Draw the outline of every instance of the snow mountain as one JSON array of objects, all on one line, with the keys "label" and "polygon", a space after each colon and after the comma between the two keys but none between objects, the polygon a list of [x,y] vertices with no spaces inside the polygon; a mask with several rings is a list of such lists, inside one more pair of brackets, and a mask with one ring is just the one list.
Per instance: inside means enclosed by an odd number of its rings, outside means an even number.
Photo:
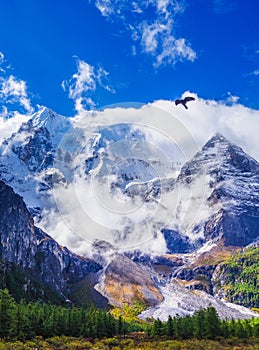
[{"label": "snow mountain", "polygon": [[[65,118],[45,108],[36,113],[0,146],[1,204],[0,234],[1,242],[1,259],[4,265],[18,266],[24,271],[27,283],[23,289],[30,285],[33,290],[35,281],[46,285],[64,299],[81,290],[85,296],[90,291],[100,302],[120,306],[124,303],[131,303],[137,294],[150,308],[140,316],[165,318],[170,314],[190,314],[203,305],[213,304],[222,316],[226,312],[229,317],[251,317],[251,312],[215,298],[213,276],[217,262],[207,264],[209,254],[217,256],[218,251],[233,251],[240,247],[244,247],[258,240],[259,198],[258,162],[220,134],[215,134],[192,159],[180,167],[179,159],[165,159],[159,148],[148,142],[146,132],[139,126],[124,123],[93,128],[90,123],[81,123],[72,118]],[[73,254],[48,235],[60,237],[63,231],[62,220],[77,233],[82,230],[79,236],[92,244],[91,259]],[[39,223],[44,221],[52,224],[47,234],[34,224],[32,216],[36,217]],[[52,219],[58,220],[53,230]],[[49,215],[54,210],[54,217]]]},{"label": "snow mountain", "polygon": [[38,210],[44,206],[44,201],[48,195],[48,191],[52,186],[53,180],[58,181],[62,181],[61,175],[58,170],[53,168],[57,148],[63,136],[72,126],[68,118],[58,115],[44,106],[39,112],[34,114],[27,122],[22,124],[19,130],[4,141],[0,147],[0,178],[11,186],[18,193],[22,195],[28,207]]},{"label": "snow mountain", "polygon": [[[83,205],[85,195],[94,189],[94,194],[87,199],[85,211],[89,211],[89,216],[99,215],[104,217],[108,215],[112,228],[110,234],[103,236],[113,244],[128,247],[128,242],[133,242],[133,246],[145,241],[159,238],[159,242],[164,241],[166,253],[186,253],[199,249],[208,242],[224,241],[226,245],[245,246],[257,239],[258,211],[259,200],[258,185],[258,163],[241,149],[219,134],[214,135],[194,157],[179,169],[179,161],[166,161],[159,150],[148,142],[144,131],[138,126],[124,123],[92,128],[89,122],[85,123],[61,116],[47,108],[43,107],[36,113],[0,146],[0,178],[22,196],[26,204],[37,220],[41,220],[43,213],[55,208],[62,214],[71,212],[67,222],[72,223],[74,203],[63,208],[62,203],[56,208],[54,188],[56,193],[73,184],[79,198],[73,199]],[[100,234],[95,238],[100,239],[104,231],[100,229]],[[81,220],[89,220],[83,214]],[[107,221],[101,221],[101,225],[107,225]],[[82,236],[86,237],[88,233],[84,231]],[[94,211],[90,211],[90,202]],[[79,227],[72,227],[76,232]],[[145,231],[150,233],[143,237]],[[119,232],[114,227],[120,227]],[[94,233],[90,239],[94,240]]]},{"label": "snow mountain", "polygon": [[178,195],[174,215],[171,222],[163,231],[169,252],[188,252],[199,248],[208,241],[218,242],[223,240],[225,245],[245,246],[256,240],[258,236],[258,228],[259,216],[258,212],[259,202],[259,169],[258,162],[247,154],[239,147],[233,144],[222,135],[216,133],[193,158],[183,166],[177,179],[172,192],[177,191]]}]

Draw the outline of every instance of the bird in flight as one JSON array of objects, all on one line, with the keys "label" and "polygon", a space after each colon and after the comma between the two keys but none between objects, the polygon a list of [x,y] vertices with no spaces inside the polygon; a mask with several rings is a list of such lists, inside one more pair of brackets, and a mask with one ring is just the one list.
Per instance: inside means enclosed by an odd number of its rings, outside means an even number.
[{"label": "bird in flight", "polygon": [[184,109],[188,109],[187,104],[187,102],[195,100],[195,98],[190,96],[188,96],[183,99],[179,99],[175,100],[175,105],[178,106],[176,105],[181,104],[186,108]]}]

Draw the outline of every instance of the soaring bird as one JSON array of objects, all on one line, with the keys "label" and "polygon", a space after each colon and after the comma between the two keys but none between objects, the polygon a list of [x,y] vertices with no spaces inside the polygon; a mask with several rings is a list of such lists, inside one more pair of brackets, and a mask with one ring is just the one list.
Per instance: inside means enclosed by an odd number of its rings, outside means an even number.
[{"label": "soaring bird", "polygon": [[195,100],[195,98],[190,96],[188,96],[183,99],[179,99],[175,100],[175,105],[181,104],[187,109],[188,109],[187,104],[187,102]]}]

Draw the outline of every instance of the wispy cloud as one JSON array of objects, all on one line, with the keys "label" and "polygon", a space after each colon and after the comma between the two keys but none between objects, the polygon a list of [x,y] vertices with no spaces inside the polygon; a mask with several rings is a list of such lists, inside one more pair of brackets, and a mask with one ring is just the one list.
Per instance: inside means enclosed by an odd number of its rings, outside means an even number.
[{"label": "wispy cloud", "polygon": [[[130,34],[133,41],[138,45],[138,49],[147,54],[153,57],[155,67],[174,64],[179,61],[188,60],[193,62],[196,58],[196,53],[191,47],[187,40],[176,35],[175,23],[179,15],[184,13],[185,9],[185,1],[181,0],[151,0],[133,1],[129,3],[122,0],[95,0],[94,3],[104,17],[108,19],[121,22]],[[134,54],[136,54],[136,44],[135,46]]]},{"label": "wispy cloud", "polygon": [[88,63],[76,57],[77,71],[68,81],[64,80],[61,84],[62,88],[69,93],[69,98],[73,99],[75,103],[75,109],[77,112],[79,114],[87,109],[92,109],[97,105],[94,101],[91,96],[93,92],[97,90],[97,85],[108,91],[114,93],[115,91],[109,86],[108,82],[108,77],[109,73],[101,67],[100,68],[96,68]]},{"label": "wispy cloud", "polygon": [[259,74],[259,70],[257,69],[254,70],[248,73],[244,74],[245,77],[251,77],[258,76]]},{"label": "wispy cloud", "polygon": [[0,131],[0,144],[8,137],[10,137],[12,133],[16,132],[18,130],[22,123],[28,120],[29,116],[33,111],[32,105],[28,95],[26,82],[17,78],[13,75],[8,74],[11,67],[7,61],[3,52],[0,52]]},{"label": "wispy cloud", "polygon": [[8,108],[12,105],[17,105],[23,108],[26,113],[33,113],[33,108],[29,97],[27,85],[25,81],[17,78],[13,74],[9,74],[9,71],[11,68],[7,61],[3,52],[0,52],[0,102],[2,106],[2,114],[8,114]]},{"label": "wispy cloud", "polygon": [[1,51],[0,53],[0,72],[4,72],[5,71],[3,67],[2,66],[5,61],[5,58],[3,53]]},{"label": "wispy cloud", "polygon": [[32,113],[33,111],[30,100],[28,96],[27,90],[27,86],[26,82],[17,78],[13,75],[11,75],[6,78],[1,76],[0,80],[0,99],[5,103],[11,104],[16,103],[20,104],[27,112]]}]

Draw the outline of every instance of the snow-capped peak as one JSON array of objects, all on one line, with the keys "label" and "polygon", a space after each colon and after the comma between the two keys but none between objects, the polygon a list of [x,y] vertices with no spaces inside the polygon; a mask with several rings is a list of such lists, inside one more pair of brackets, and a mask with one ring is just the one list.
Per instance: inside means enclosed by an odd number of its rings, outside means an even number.
[{"label": "snow-capped peak", "polygon": [[70,122],[69,118],[60,115],[54,112],[50,109],[46,107],[42,107],[39,111],[35,113],[29,121],[29,126],[33,128],[46,128],[50,133],[53,137],[58,134],[63,134],[67,131],[68,131],[71,126],[71,122]]},{"label": "snow-capped peak", "polygon": [[244,173],[255,173],[257,166],[257,162],[240,148],[232,143],[221,134],[217,133],[202,147],[201,151],[196,154],[191,161],[187,162],[184,166],[181,171],[180,178],[185,178],[195,174],[206,173],[209,175],[217,173],[221,175],[218,180],[223,179],[225,173],[229,176],[229,174],[234,173],[237,175]]},{"label": "snow-capped peak", "polygon": [[230,143],[230,141],[224,136],[222,134],[217,132],[217,133],[214,134],[203,147],[203,149],[208,148],[208,147],[214,145],[212,144],[221,143]]}]

